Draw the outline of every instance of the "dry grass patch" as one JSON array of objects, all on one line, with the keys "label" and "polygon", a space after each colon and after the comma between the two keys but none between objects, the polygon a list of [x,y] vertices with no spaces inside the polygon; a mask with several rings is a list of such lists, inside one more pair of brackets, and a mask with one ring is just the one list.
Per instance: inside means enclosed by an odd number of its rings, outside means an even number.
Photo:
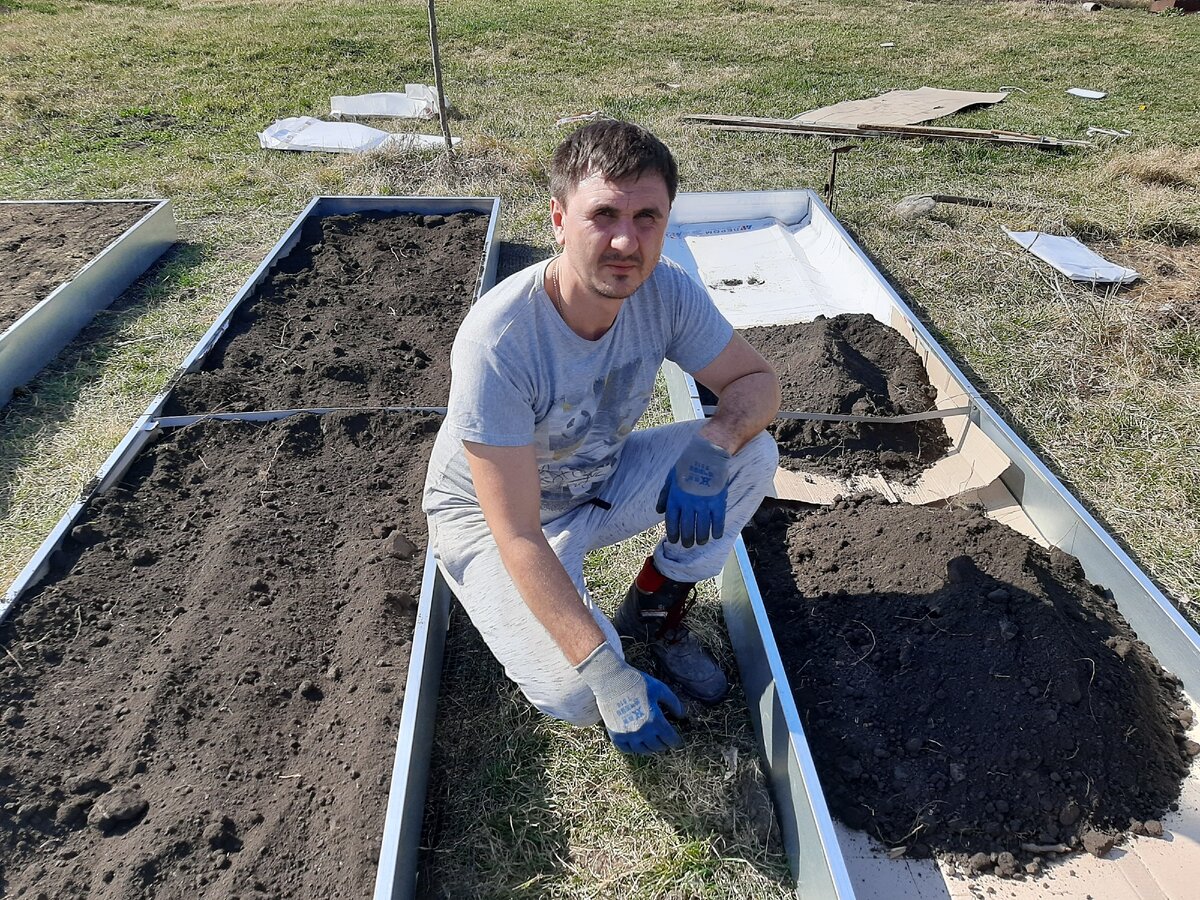
[{"label": "dry grass patch", "polygon": [[1200,250],[1194,245],[1173,246],[1142,240],[1131,240],[1109,246],[1098,245],[1094,248],[1103,255],[1117,263],[1137,270],[1143,277],[1123,292],[1127,301],[1140,307],[1141,314],[1161,328],[1187,330],[1200,328]]},{"label": "dry grass patch", "polygon": [[1161,146],[1115,155],[1103,168],[1104,174],[1111,178],[1125,178],[1142,184],[1174,188],[1188,188],[1200,191],[1200,148],[1185,149],[1177,147]]}]

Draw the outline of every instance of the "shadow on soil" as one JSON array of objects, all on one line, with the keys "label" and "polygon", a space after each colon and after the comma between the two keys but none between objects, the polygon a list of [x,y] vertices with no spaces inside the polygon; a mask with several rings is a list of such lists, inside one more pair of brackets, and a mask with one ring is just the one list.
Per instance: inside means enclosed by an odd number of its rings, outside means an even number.
[{"label": "shadow on soil", "polygon": [[1035,454],[1097,521],[1176,608],[1195,628],[1200,629],[1198,614],[1172,595],[1169,590],[1150,573],[1150,569],[1105,517],[1086,500],[1071,479],[1061,471],[1034,436],[1028,433],[1005,403],[989,387],[986,379],[955,351],[950,339],[931,318],[926,310],[902,287],[900,282],[882,261],[868,250],[856,232],[843,222],[848,232],[889,284],[917,316],[951,358],[993,408],[1030,448]]},{"label": "shadow on soil", "polygon": [[552,809],[546,778],[549,741],[536,721],[540,716],[510,682],[457,601],[451,608],[429,777],[419,864],[417,896],[429,900],[469,897],[484,898],[534,897],[544,895],[540,886],[556,881],[570,852],[566,825]]},{"label": "shadow on soil", "polygon": [[519,243],[500,241],[498,245],[497,283],[529,266],[550,258],[555,254],[543,246],[535,246]]},{"label": "shadow on soil", "polygon": [[13,399],[0,413],[0,518],[8,514],[16,486],[14,475],[35,447],[45,447],[61,427],[74,416],[84,393],[99,377],[121,346],[128,342],[132,326],[142,317],[160,307],[204,260],[207,249],[201,244],[181,242],[171,248],[106,310],[102,311],[29,385],[18,389]]}]

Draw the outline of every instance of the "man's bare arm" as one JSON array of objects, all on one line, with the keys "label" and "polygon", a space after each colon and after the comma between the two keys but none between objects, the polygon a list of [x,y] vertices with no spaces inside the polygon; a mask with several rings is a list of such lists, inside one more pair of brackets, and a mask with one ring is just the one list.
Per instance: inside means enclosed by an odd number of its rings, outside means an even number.
[{"label": "man's bare arm", "polygon": [[481,508],[499,549],[501,559],[524,601],[563,651],[571,666],[577,666],[606,639],[582,601],[577,589],[546,540],[540,524],[540,488],[533,446],[497,447],[464,441],[464,448]]},{"label": "man's bare arm", "polygon": [[700,435],[734,455],[774,419],[780,408],[780,390],[777,375],[769,364],[739,334],[735,333],[729,342],[712,363],[695,373],[695,379],[719,397],[717,413],[700,429]]}]

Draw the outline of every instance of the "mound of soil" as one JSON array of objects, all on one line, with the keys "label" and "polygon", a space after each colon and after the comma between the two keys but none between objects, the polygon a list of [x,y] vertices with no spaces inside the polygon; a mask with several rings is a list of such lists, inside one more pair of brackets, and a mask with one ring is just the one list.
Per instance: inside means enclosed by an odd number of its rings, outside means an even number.
[{"label": "mound of soil", "polygon": [[334,414],[264,424],[207,422],[169,433],[144,451],[117,488],[91,501],[42,586],[21,600],[0,633],[0,704],[4,749],[0,765],[0,893],[27,898],[363,898],[373,887],[422,569],[426,530],[419,497],[438,419],[418,414]]},{"label": "mound of soil", "polygon": [[152,203],[123,203],[70,204],[56,203],[35,204],[13,203],[0,204],[0,332],[5,329],[77,272],[154,207]]},{"label": "mound of soil", "polygon": [[170,415],[323,406],[444,406],[448,400],[450,347],[458,327],[474,298],[489,218],[479,213],[461,212],[450,216],[371,213],[310,218],[304,224],[300,241],[235,313],[223,337],[207,356],[200,371],[181,376],[165,410]]},{"label": "mound of soil", "polygon": [[1163,671],[1102,590],[1088,583],[1076,558],[1057,550],[1047,551],[974,509],[912,507],[856,498],[827,509],[763,507],[746,533],[753,564],[831,810],[840,820],[916,857],[942,853],[1012,854],[1006,861],[1033,860],[1032,845],[1086,846],[1100,853],[1112,835],[1158,818],[1175,802],[1195,746],[1183,734],[1192,717],[1174,676]]},{"label": "mound of soil", "polygon": [[[891,416],[929,411],[935,407],[936,395],[920,357],[900,333],[866,314],[843,314],[832,318],[820,317],[809,323],[750,328],[741,333],[775,368],[781,380],[783,410],[833,414]],[[769,428],[779,444],[781,465],[794,471],[814,471],[842,478],[880,472],[895,480],[910,480],[946,453],[951,443],[940,419],[901,424],[849,423],[778,419]]]}]

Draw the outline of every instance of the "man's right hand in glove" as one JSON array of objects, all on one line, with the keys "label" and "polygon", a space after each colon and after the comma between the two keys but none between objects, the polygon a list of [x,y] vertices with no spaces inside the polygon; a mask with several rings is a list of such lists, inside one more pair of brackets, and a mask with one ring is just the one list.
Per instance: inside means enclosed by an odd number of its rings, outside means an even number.
[{"label": "man's right hand in glove", "polygon": [[663,683],[624,662],[606,640],[575,668],[594,693],[601,715],[615,746],[625,753],[648,754],[682,746],[682,741],[675,729],[667,720],[660,705],[679,718],[684,716],[683,705],[671,690]]}]

